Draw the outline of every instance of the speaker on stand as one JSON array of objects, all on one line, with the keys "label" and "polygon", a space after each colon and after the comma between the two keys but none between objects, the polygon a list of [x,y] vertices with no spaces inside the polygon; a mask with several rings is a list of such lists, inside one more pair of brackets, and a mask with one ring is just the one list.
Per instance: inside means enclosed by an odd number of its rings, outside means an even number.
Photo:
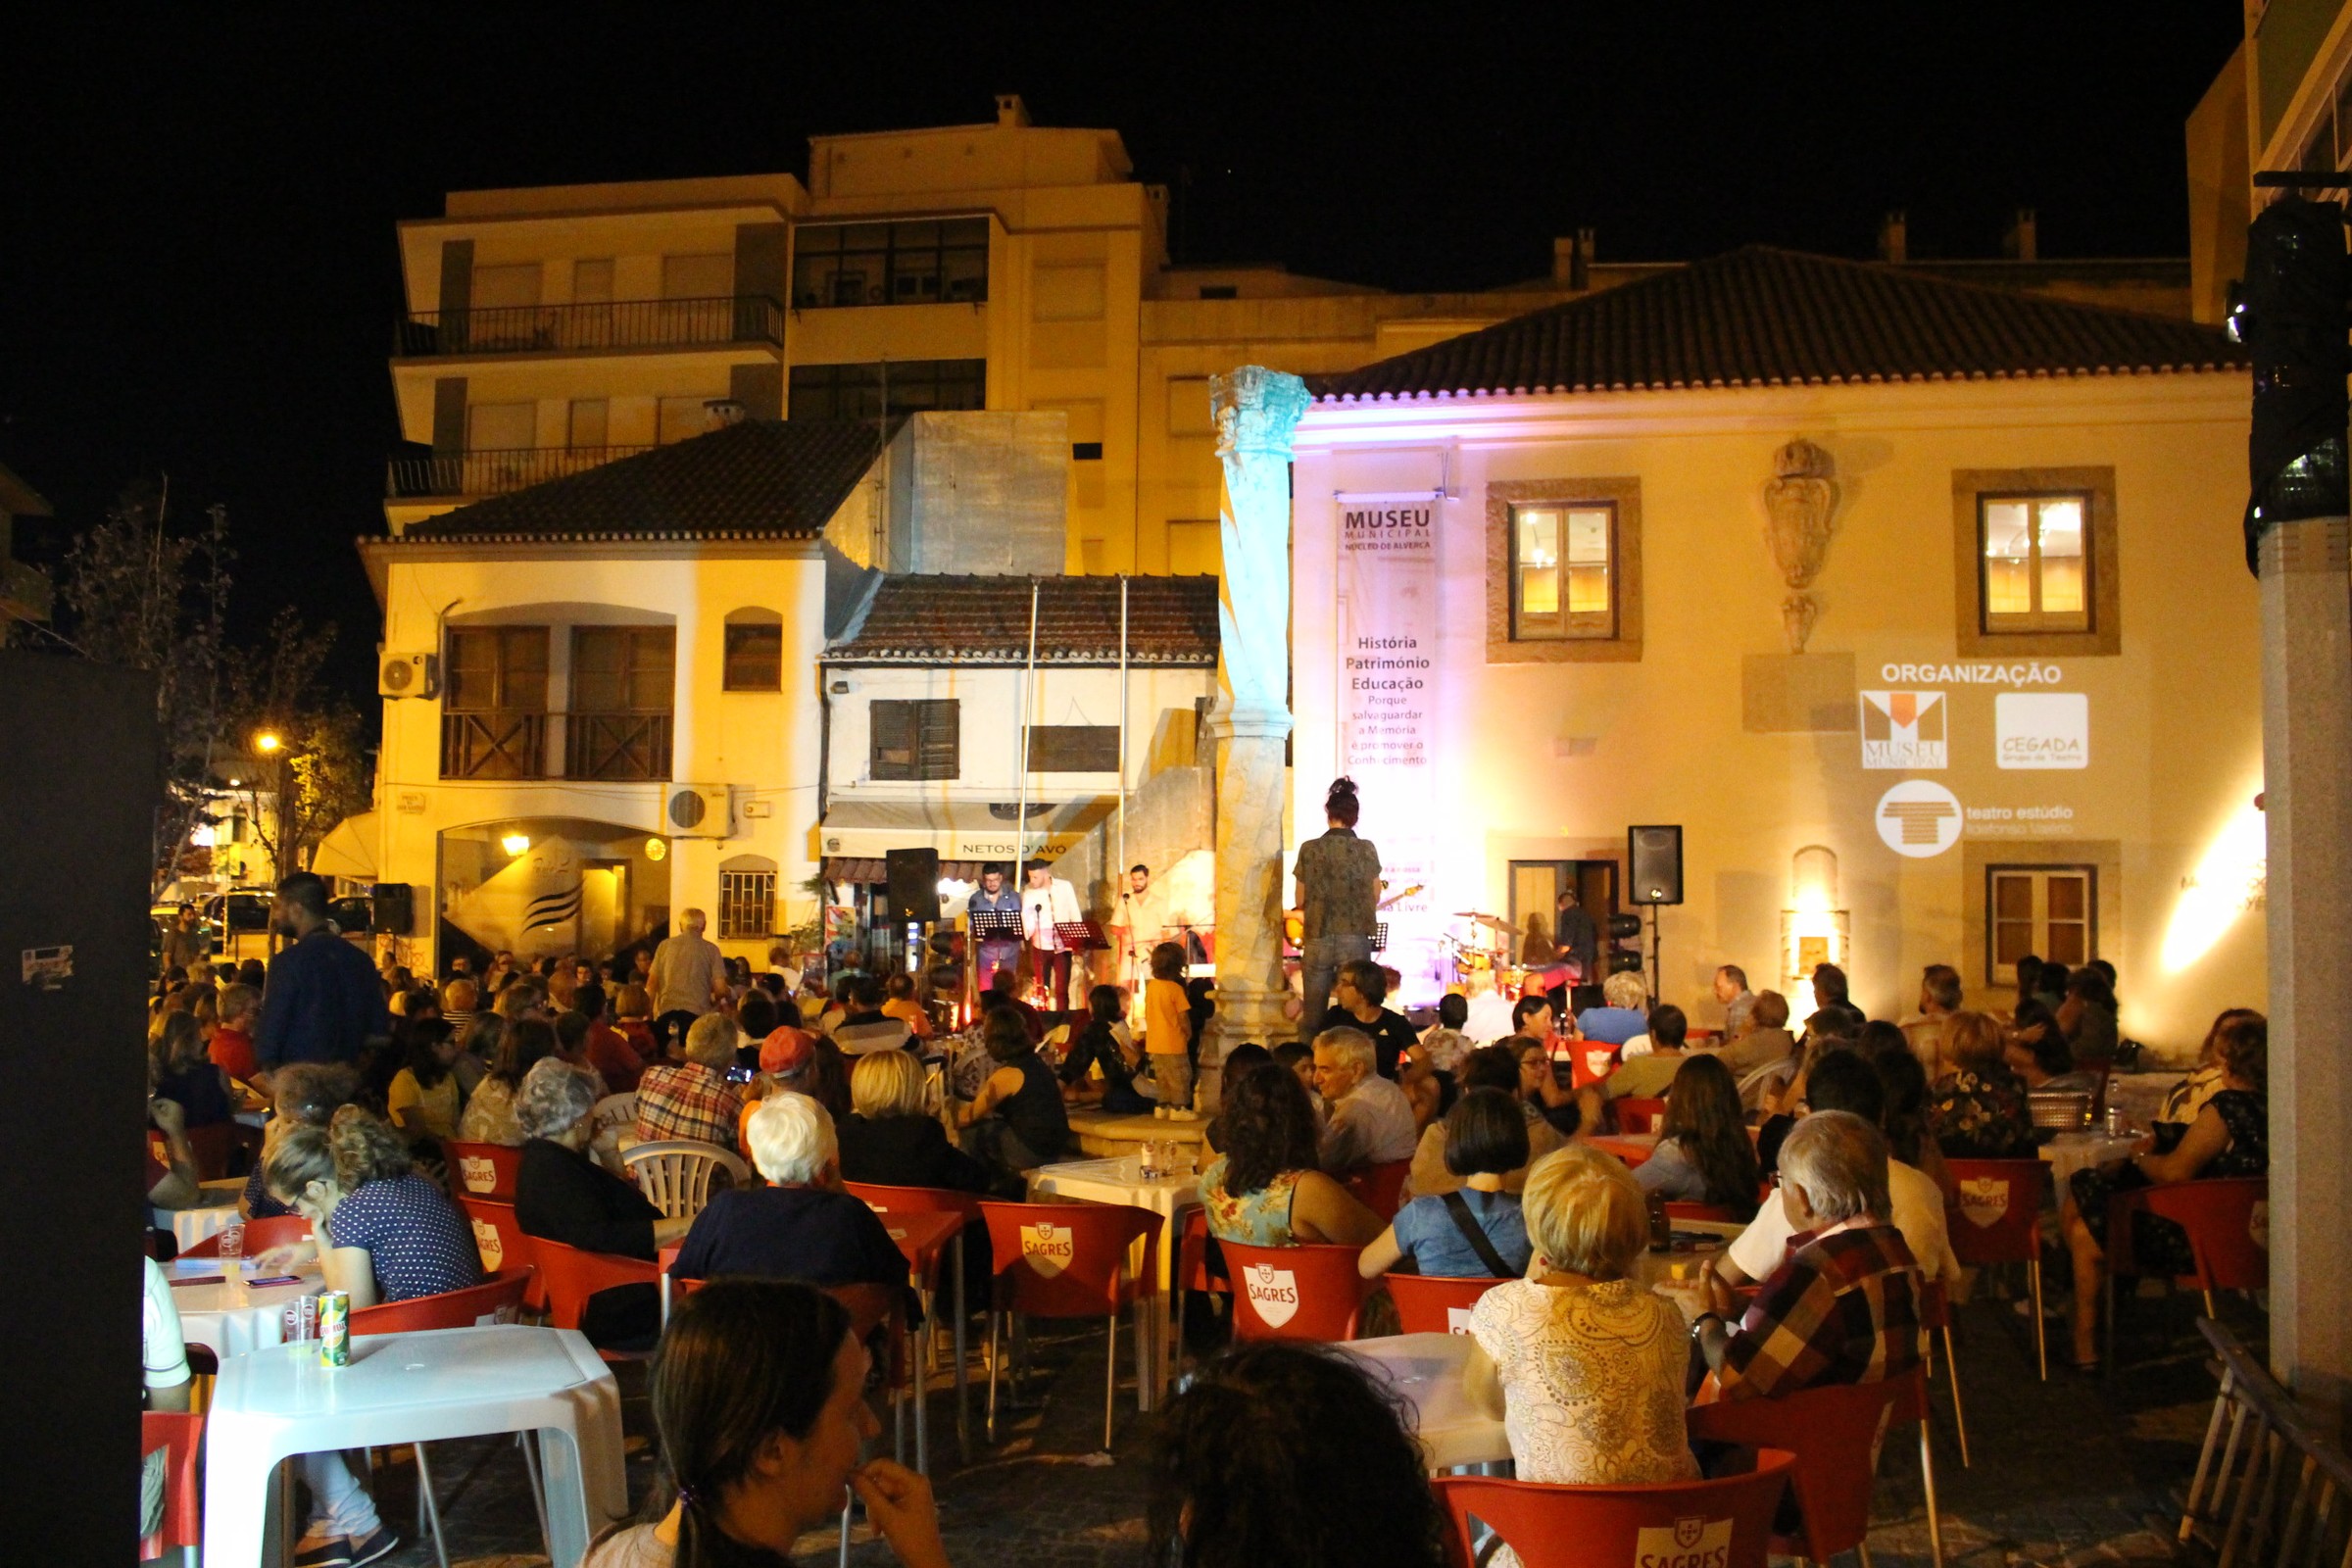
[{"label": "speaker on stand", "polygon": [[1650,992],[1653,1003],[1657,1000],[1662,981],[1657,919],[1657,907],[1683,903],[1683,828],[1678,825],[1635,825],[1628,828],[1628,903],[1649,908]]}]

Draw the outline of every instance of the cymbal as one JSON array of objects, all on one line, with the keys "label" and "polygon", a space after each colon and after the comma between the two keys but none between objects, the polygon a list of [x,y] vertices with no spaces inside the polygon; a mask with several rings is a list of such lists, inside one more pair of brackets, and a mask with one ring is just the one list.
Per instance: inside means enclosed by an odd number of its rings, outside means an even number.
[{"label": "cymbal", "polygon": [[1467,919],[1514,935],[1523,934],[1521,928],[1497,916],[1478,911],[1455,911],[1453,917]]}]

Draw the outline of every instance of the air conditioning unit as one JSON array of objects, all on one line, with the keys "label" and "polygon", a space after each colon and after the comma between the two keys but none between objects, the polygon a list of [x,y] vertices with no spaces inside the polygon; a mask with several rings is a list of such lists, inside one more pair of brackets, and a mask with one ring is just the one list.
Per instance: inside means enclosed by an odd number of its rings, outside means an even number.
[{"label": "air conditioning unit", "polygon": [[663,827],[671,836],[722,839],[732,836],[734,830],[731,792],[727,785],[673,784],[668,787],[663,806]]},{"label": "air conditioning unit", "polygon": [[410,698],[432,698],[438,695],[440,671],[438,655],[429,653],[381,655],[379,664],[379,696],[389,699]]}]

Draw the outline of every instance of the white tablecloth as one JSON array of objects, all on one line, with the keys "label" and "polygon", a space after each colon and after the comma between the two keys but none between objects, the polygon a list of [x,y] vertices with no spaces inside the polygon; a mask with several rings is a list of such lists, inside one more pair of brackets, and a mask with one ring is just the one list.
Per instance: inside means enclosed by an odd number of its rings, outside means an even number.
[{"label": "white tablecloth", "polygon": [[322,1280],[315,1264],[305,1269],[296,1284],[254,1289],[246,1283],[254,1268],[250,1260],[238,1261],[200,1258],[180,1259],[162,1265],[168,1281],[225,1275],[220,1284],[172,1285],[171,1295],[180,1319],[183,1340],[189,1344],[206,1346],[223,1360],[284,1342],[283,1309],[287,1302],[322,1290]]},{"label": "white tablecloth", "polygon": [[1673,1221],[1673,1230],[1685,1236],[1695,1234],[1707,1239],[1691,1247],[1663,1252],[1644,1250],[1637,1255],[1632,1275],[1645,1287],[1673,1279],[1696,1280],[1703,1277],[1704,1268],[1745,1228],[1742,1224],[1684,1219]]},{"label": "white tablecloth", "polygon": [[202,1183],[206,1203],[199,1207],[159,1212],[159,1216],[167,1214],[178,1248],[182,1251],[216,1234],[238,1217],[237,1202],[245,1185],[245,1178],[227,1178]]},{"label": "white tablecloth", "polygon": [[1467,1395],[1463,1371],[1474,1344],[1467,1335],[1424,1333],[1352,1341],[1333,1348],[1367,1362],[1411,1402],[1416,1431],[1432,1470],[1509,1460],[1511,1455],[1502,1421],[1474,1407]]},{"label": "white tablecloth", "polygon": [[1161,1215],[1166,1223],[1159,1246],[1158,1282],[1164,1297],[1169,1284],[1174,1251],[1184,1211],[1200,1205],[1198,1175],[1184,1175],[1148,1183],[1141,1179],[1136,1156],[1054,1163],[1038,1167],[1029,1173],[1030,1200],[1053,1199],[1130,1204]]},{"label": "white tablecloth", "polygon": [[2102,1132],[2063,1133],[2040,1147],[2040,1158],[2052,1165],[2052,1177],[2056,1200],[2063,1200],[2075,1172],[2128,1157],[2137,1141],[2137,1136],[2114,1137]]}]

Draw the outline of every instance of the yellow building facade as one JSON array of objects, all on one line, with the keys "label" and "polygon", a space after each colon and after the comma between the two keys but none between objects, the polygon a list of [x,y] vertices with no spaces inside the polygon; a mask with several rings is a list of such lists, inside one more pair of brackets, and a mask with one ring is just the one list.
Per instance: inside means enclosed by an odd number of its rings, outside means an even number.
[{"label": "yellow building facade", "polygon": [[1294,470],[1294,823],[1314,824],[1330,778],[1354,775],[1390,885],[1425,889],[1391,912],[1390,961],[1425,994],[1455,979],[1454,945],[1477,937],[1456,911],[1489,911],[1523,927],[1572,885],[1594,913],[1633,907],[1628,828],[1679,826],[1681,900],[1657,911],[1662,999],[1719,1021],[1709,983],[1724,962],[1799,1002],[1812,962],[1840,961],[1872,1017],[1914,1011],[1924,965],[1954,964],[1974,1004],[2009,1005],[2016,956],[2108,959],[2120,969],[2124,1029],[2169,1058],[2191,1054],[2220,1007],[2265,1004],[2257,595],[2238,543],[2249,386],[2235,348],[2210,329],[1915,279],[1852,264],[1755,248],[1310,386]]}]

